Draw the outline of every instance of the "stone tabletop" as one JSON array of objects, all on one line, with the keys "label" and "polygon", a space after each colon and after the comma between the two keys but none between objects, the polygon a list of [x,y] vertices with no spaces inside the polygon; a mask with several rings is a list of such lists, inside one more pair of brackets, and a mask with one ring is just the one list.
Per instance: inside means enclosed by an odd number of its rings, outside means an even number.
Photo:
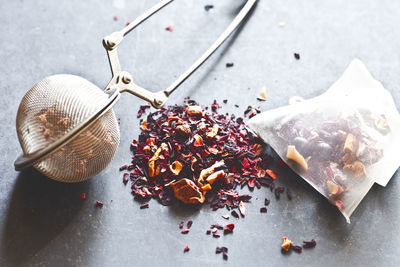
[{"label": "stone tabletop", "polygon": [[[21,151],[15,129],[15,119],[20,100],[32,85],[49,75],[63,73],[79,75],[103,88],[111,78],[107,57],[101,42],[103,37],[121,28],[154,4],[158,0],[69,0],[57,1],[35,0],[2,1],[0,11],[0,30],[1,34],[0,65],[1,85],[0,112],[0,266],[309,266],[400,266],[400,185],[397,172],[385,188],[375,184],[352,216],[349,225],[334,206],[286,167],[271,166],[279,172],[278,184],[292,189],[294,199],[277,201],[266,187],[255,190],[245,218],[233,221],[236,225],[234,233],[217,239],[206,235],[205,230],[213,223],[228,223],[220,216],[228,212],[223,210],[213,212],[208,206],[192,209],[179,205],[165,207],[152,200],[149,209],[141,210],[131,194],[129,186],[124,186],[119,166],[128,163],[131,156],[128,144],[139,135],[139,121],[135,114],[144,101],[124,93],[114,109],[120,122],[121,142],[113,162],[102,172],[88,181],[75,184],[64,184],[50,180],[33,169],[16,172],[12,164]],[[290,97],[297,94],[307,99],[321,94],[341,75],[353,58],[360,58],[370,71],[392,94],[398,108],[400,104],[400,37],[398,33],[400,2],[387,0],[285,0],[259,0],[248,21],[191,77],[171,97],[168,104],[182,104],[186,95],[205,105],[228,98],[221,111],[241,116],[249,104],[266,110],[287,104]],[[154,91],[164,89],[193,62],[217,37],[234,17],[243,2],[239,0],[176,0],[130,34],[119,48],[122,68],[131,73],[137,84]],[[298,241],[316,238],[317,248],[297,253],[282,254],[280,248],[282,235]],[[181,235],[177,225],[182,221],[194,221],[189,235]],[[216,245],[229,247],[229,260],[224,260],[215,251]],[[264,85],[267,89],[267,102],[259,102],[255,96]],[[272,198],[267,215],[259,212],[265,197]],[[96,207],[96,199],[105,203],[102,208]],[[203,7],[208,4],[215,6],[207,12]],[[192,249],[187,253],[182,252],[187,244]],[[234,67],[226,68],[227,62],[234,62]],[[86,193],[86,200],[80,199],[80,193]],[[296,60],[293,53],[300,53],[300,59]],[[164,30],[168,26],[174,27],[172,32]]]}]

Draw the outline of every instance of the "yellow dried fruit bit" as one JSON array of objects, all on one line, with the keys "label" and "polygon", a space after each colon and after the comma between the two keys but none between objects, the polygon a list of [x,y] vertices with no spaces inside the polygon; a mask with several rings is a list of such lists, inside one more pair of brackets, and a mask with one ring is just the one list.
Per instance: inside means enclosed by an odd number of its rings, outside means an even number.
[{"label": "yellow dried fruit bit", "polygon": [[210,139],[213,138],[217,135],[219,128],[217,124],[216,124],[212,127],[211,131],[208,132],[206,137]]},{"label": "yellow dried fruit bit", "polygon": [[183,167],[183,164],[182,163],[178,161],[175,161],[171,164],[170,164],[169,168],[171,172],[175,175],[179,175],[179,174],[181,171]]},{"label": "yellow dried fruit bit", "polygon": [[361,178],[366,176],[366,171],[365,167],[363,163],[359,161],[354,161],[354,162],[350,164],[344,165],[343,169],[346,171],[349,171],[353,173],[357,178]]},{"label": "yellow dried fruit bit", "polygon": [[221,179],[224,179],[226,175],[224,171],[222,170],[220,170],[214,173],[210,174],[206,180],[208,183],[212,184],[217,181]]},{"label": "yellow dried fruit bit", "polygon": [[304,158],[296,149],[294,145],[289,145],[288,148],[286,157],[291,160],[295,162],[305,170],[307,171],[308,170],[308,166],[307,162]]},{"label": "yellow dried fruit bit", "polygon": [[266,86],[263,86],[261,90],[257,96],[257,99],[262,101],[266,101],[267,99]]},{"label": "yellow dried fruit bit", "polygon": [[185,111],[187,115],[187,116],[191,117],[192,116],[201,116],[203,115],[203,111],[201,106],[188,106]]},{"label": "yellow dried fruit bit", "polygon": [[357,142],[356,138],[353,134],[349,133],[346,138],[343,150],[345,153],[349,153],[352,154],[356,152],[357,148]]},{"label": "yellow dried fruit bit", "polygon": [[290,248],[293,243],[289,238],[285,237],[283,237],[282,240],[282,246],[281,246],[283,250],[287,251],[285,252],[289,251]]},{"label": "yellow dried fruit bit", "polygon": [[184,178],[176,182],[170,183],[169,186],[171,186],[174,192],[174,194],[176,198],[184,203],[189,204],[200,204],[204,202],[205,198],[198,187],[194,184],[194,182],[188,179]]}]

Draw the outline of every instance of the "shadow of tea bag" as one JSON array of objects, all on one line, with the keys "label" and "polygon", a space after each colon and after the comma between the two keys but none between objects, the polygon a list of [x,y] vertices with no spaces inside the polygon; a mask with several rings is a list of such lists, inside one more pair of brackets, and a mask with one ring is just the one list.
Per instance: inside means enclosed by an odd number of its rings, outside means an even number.
[{"label": "shadow of tea bag", "polygon": [[385,186],[393,175],[400,165],[400,158],[397,153],[400,148],[400,117],[390,93],[383,87],[381,83],[374,79],[360,60],[354,59],[342,76],[330,89],[320,96],[307,100],[295,97],[292,104],[256,115],[249,122],[249,127],[276,151],[283,161],[338,208],[350,223],[349,218],[374,183]]}]

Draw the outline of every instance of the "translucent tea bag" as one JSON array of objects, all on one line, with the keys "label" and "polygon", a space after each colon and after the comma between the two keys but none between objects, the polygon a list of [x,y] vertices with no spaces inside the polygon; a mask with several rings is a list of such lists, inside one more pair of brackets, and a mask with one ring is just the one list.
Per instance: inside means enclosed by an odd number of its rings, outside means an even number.
[{"label": "translucent tea bag", "polygon": [[350,216],[375,182],[381,185],[385,186],[400,165],[400,158],[397,153],[400,148],[400,117],[390,93],[377,81],[370,74],[361,61],[355,59],[350,65],[340,79],[332,85],[330,89],[320,96],[307,100],[301,100],[287,106],[264,112],[252,118],[249,122],[250,128],[275,150],[282,159],[298,174],[323,195],[333,204],[337,206],[349,223]]}]

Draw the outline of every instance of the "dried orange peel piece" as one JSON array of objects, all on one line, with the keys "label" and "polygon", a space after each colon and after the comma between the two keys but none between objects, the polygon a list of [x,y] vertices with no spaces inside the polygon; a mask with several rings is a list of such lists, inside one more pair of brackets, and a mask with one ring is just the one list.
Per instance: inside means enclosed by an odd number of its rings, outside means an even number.
[{"label": "dried orange peel piece", "polygon": [[223,160],[215,162],[212,166],[208,167],[210,168],[203,169],[200,173],[198,181],[198,182],[202,187],[204,184],[204,179],[211,174],[215,172],[215,169],[221,167],[225,164]]},{"label": "dried orange peel piece", "polygon": [[293,243],[292,240],[288,239],[290,238],[284,237],[282,239],[282,246],[281,246],[283,250],[286,250],[284,251],[288,252],[290,248]]},{"label": "dried orange peel piece", "polygon": [[217,135],[219,128],[217,124],[216,124],[214,125],[213,125],[212,129],[208,132],[206,136],[208,139],[212,139],[213,138]]},{"label": "dried orange peel piece", "polygon": [[185,178],[176,182],[170,183],[169,186],[171,186],[174,192],[174,194],[176,198],[184,203],[189,204],[200,204],[204,202],[205,198],[201,191],[200,191],[199,187],[196,186],[194,182],[186,178]]},{"label": "dried orange peel piece", "polygon": [[152,158],[150,158],[148,163],[149,167],[149,176],[152,177],[156,176],[157,175],[156,172],[155,163],[156,159],[160,156],[160,153],[164,150],[168,150],[168,146],[164,143],[163,142],[153,155]]},{"label": "dried orange peel piece", "polygon": [[181,171],[183,167],[183,164],[182,163],[178,161],[174,161],[173,163],[169,165],[169,168],[171,172],[175,175],[179,175],[179,174]]},{"label": "dried orange peel piece", "polygon": [[307,162],[303,156],[297,151],[294,145],[289,145],[287,151],[286,157],[291,160],[295,162],[305,170],[307,171],[308,170],[308,166]]}]

